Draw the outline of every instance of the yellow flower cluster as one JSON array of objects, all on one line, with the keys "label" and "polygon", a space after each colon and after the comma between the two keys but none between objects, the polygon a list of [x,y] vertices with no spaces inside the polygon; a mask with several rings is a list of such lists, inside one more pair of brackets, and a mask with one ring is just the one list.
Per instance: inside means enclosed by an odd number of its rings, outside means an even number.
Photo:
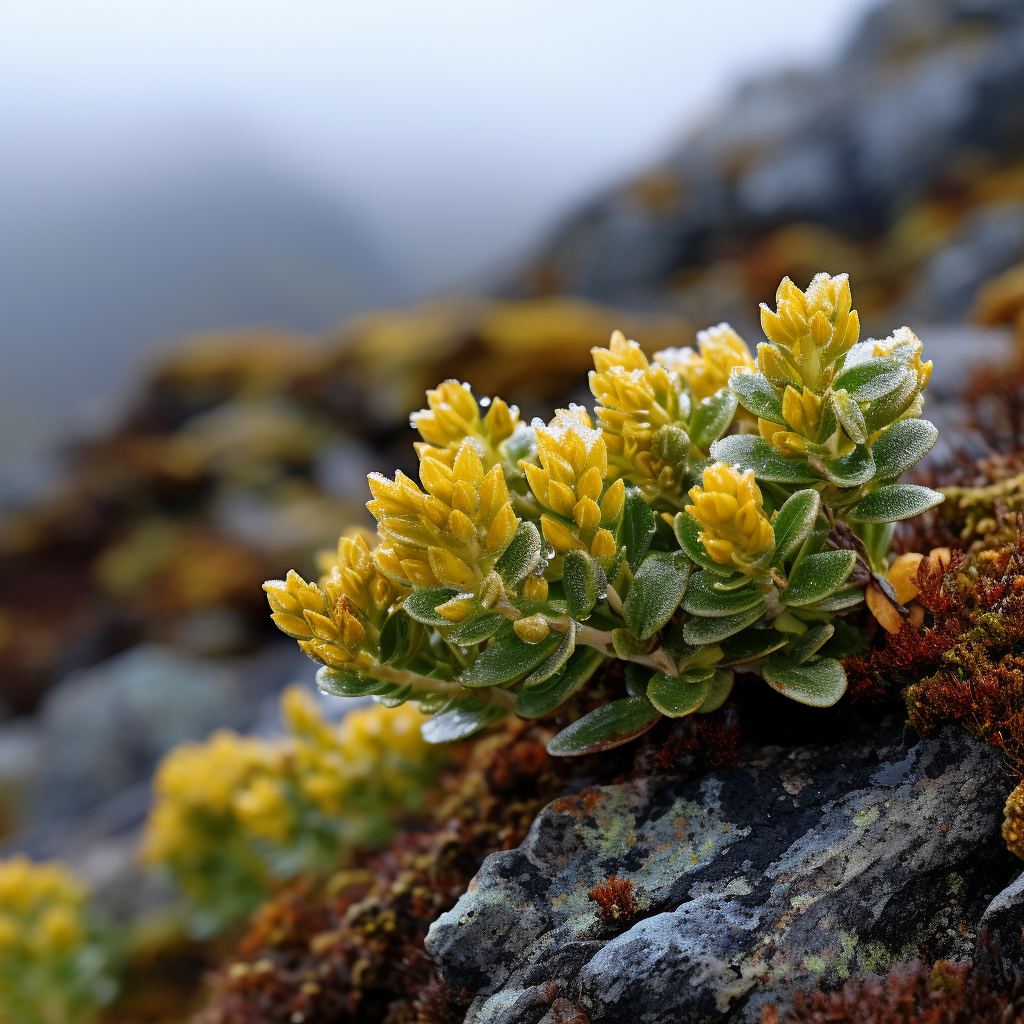
[{"label": "yellow flower cluster", "polygon": [[486,414],[481,418],[480,409],[468,386],[455,380],[449,380],[426,393],[428,408],[412,414],[411,423],[424,440],[414,444],[420,458],[428,456],[443,462],[451,469],[463,439],[472,438],[479,444],[479,451],[485,468],[489,469],[501,461],[499,446],[512,435],[518,423],[518,407],[507,405],[501,398],[490,401]]},{"label": "yellow flower cluster", "polygon": [[796,383],[816,391],[823,391],[832,380],[831,370],[836,361],[856,344],[859,336],[859,315],[852,307],[852,295],[847,274],[831,277],[821,272],[813,278],[806,291],[802,291],[786,276],[776,292],[776,311],[761,303],[761,325],[771,344],[759,344],[757,366],[768,379],[781,384]]},{"label": "yellow flower cluster", "polygon": [[876,357],[891,356],[900,352],[902,362],[916,374],[918,391],[923,392],[930,382],[933,366],[933,361],[921,362],[923,343],[909,327],[900,327],[888,338],[883,341],[875,341],[872,354]]},{"label": "yellow flower cluster", "polygon": [[85,885],[59,862],[35,863],[22,854],[0,863],[0,958],[6,959],[16,950],[36,957],[70,949],[81,943],[85,935],[85,927],[82,915],[88,896]]},{"label": "yellow flower cluster", "polygon": [[[315,855],[335,860],[346,844],[367,841],[387,830],[393,808],[414,804],[421,794],[430,765],[430,748],[420,736],[421,714],[410,704],[391,710],[378,705],[350,711],[337,726],[325,721],[312,694],[296,685],[282,694],[281,712],[288,735],[275,739],[245,737],[227,730],[217,731],[206,742],[180,744],[164,758],[154,778],[155,801],[146,826],[143,851],[146,862],[166,866],[190,898],[199,904],[219,898],[209,891],[212,883],[262,894],[272,875],[272,851],[295,850],[298,857]],[[302,862],[295,869],[318,866]]]},{"label": "yellow flower cluster", "polygon": [[751,470],[743,472],[722,463],[716,463],[704,470],[702,477],[703,487],[695,486],[689,492],[693,505],[686,506],[686,511],[696,519],[703,528],[699,536],[710,558],[719,563],[731,566],[745,573],[753,573],[767,550],[774,549],[774,535],[770,522],[764,514],[762,495]]},{"label": "yellow flower cluster", "polygon": [[518,522],[512,507],[501,466],[496,464],[487,472],[471,438],[460,443],[449,463],[425,452],[421,454],[420,477],[425,491],[400,472],[393,481],[377,473],[368,477],[373,499],[367,506],[378,522],[381,544],[374,553],[375,566],[383,575],[403,586],[436,587],[440,585],[475,591],[514,536]]},{"label": "yellow flower cluster", "polygon": [[318,584],[305,581],[295,571],[290,571],[285,580],[268,580],[263,586],[272,609],[272,619],[279,628],[299,641],[299,646],[315,660],[333,667],[341,667],[358,658],[361,644],[369,631],[371,641],[375,641],[390,606],[404,594],[405,590],[377,572],[372,550],[363,530],[353,530],[339,540],[337,555],[329,574]]},{"label": "yellow flower cluster", "polygon": [[538,504],[556,515],[541,514],[541,531],[559,555],[571,550],[585,550],[597,558],[614,556],[616,551],[614,535],[605,527],[619,518],[625,498],[625,485],[619,478],[602,494],[608,469],[608,454],[604,436],[593,428],[589,415],[580,407],[559,411],[549,425],[535,427],[540,466],[524,461],[520,463]]},{"label": "yellow flower cluster", "polygon": [[711,397],[728,385],[731,372],[737,368],[753,370],[757,367],[746,343],[729,324],[724,322],[697,333],[698,352],[688,348],[664,350],[655,354],[655,360],[673,371],[684,381],[694,401],[699,402]]},{"label": "yellow flower cluster", "polygon": [[0,1021],[4,1024],[93,1024],[99,1004],[113,996],[117,984],[108,973],[110,952],[91,915],[87,888],[66,866],[58,862],[36,863],[21,854],[0,862]]},{"label": "yellow flower cluster", "polygon": [[[786,456],[803,455],[808,451],[808,441],[814,438],[820,425],[822,402],[821,398],[807,387],[802,392],[788,384],[783,394],[782,405],[783,414],[790,428],[759,417],[758,424],[760,434],[767,442]],[[855,442],[843,433],[837,431],[834,438],[834,451],[829,452],[835,457],[847,454],[854,446]]]},{"label": "yellow flower cluster", "polygon": [[667,489],[676,484],[676,467],[655,455],[652,448],[656,431],[684,419],[687,410],[681,407],[679,376],[659,362],[651,364],[635,341],[628,341],[620,331],[614,331],[608,348],[592,348],[595,368],[589,376],[591,390],[599,404],[595,410],[607,450],[612,476],[624,476],[642,485],[654,482]]}]

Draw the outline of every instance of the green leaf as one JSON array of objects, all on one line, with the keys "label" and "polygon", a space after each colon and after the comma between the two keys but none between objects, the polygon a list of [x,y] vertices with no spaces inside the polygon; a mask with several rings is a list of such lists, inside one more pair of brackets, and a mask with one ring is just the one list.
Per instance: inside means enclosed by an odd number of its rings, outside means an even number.
[{"label": "green leaf", "polygon": [[625,545],[627,561],[632,572],[636,572],[649,547],[655,532],[655,518],[653,512],[637,488],[628,488],[621,518],[616,533],[616,543],[619,550]]},{"label": "green leaf", "polygon": [[544,682],[562,668],[574,652],[579,626],[576,622],[572,622],[555,649],[523,682],[524,687],[531,687]]},{"label": "green leaf", "polygon": [[833,405],[836,416],[850,438],[858,444],[865,444],[868,439],[868,433],[863,414],[858,403],[844,390],[840,389],[832,392]]},{"label": "green leaf", "polygon": [[790,641],[790,637],[771,626],[755,625],[724,640],[722,644],[723,657],[726,662],[739,663],[758,659],[778,650]]},{"label": "green leaf", "polygon": [[541,538],[535,523],[524,521],[519,524],[512,540],[495,565],[496,570],[507,588],[516,589],[535,568],[541,549]]},{"label": "green leaf", "polygon": [[548,744],[547,751],[553,756],[574,756],[596,752],[616,747],[631,741],[650,729],[661,718],[661,714],[646,697],[627,697],[597,708],[558,733]]},{"label": "green leaf", "polygon": [[828,707],[834,705],[845,693],[847,682],[846,674],[840,662],[830,658],[814,657],[799,666],[783,655],[773,655],[766,659],[762,668],[763,677],[770,686],[785,696],[804,704],[817,707]]},{"label": "green leaf", "polygon": [[669,717],[682,717],[696,711],[708,697],[715,672],[710,668],[698,668],[688,670],[673,678],[661,672],[655,673],[647,686],[647,698],[661,713]]},{"label": "green leaf", "polygon": [[895,421],[912,405],[919,390],[918,375],[903,366],[897,387],[893,388],[890,392],[871,402],[865,412],[865,421],[869,431],[873,432]]},{"label": "green leaf", "polygon": [[319,689],[327,695],[342,697],[359,697],[389,693],[398,689],[396,684],[332,667],[323,666],[316,672],[316,681]]},{"label": "green leaf", "polygon": [[858,445],[843,457],[835,459],[822,459],[821,463],[826,477],[833,483],[840,487],[858,487],[870,481],[875,474],[875,463],[870,449],[864,445]]},{"label": "green leaf", "polygon": [[729,385],[745,409],[759,417],[781,425],[787,425],[783,412],[781,398],[778,391],[767,378],[760,373],[747,371],[742,369],[734,369],[730,377]]},{"label": "green leaf", "polygon": [[699,566],[718,574],[731,575],[736,572],[733,565],[726,566],[711,559],[699,538],[701,527],[698,521],[689,513],[682,511],[677,514],[674,521],[674,531],[677,539],[683,551],[690,560]]},{"label": "green leaf", "polygon": [[796,664],[801,664],[817,652],[832,636],[835,630],[831,623],[822,623],[808,628],[806,632],[793,642],[786,652],[786,657]]},{"label": "green leaf", "polygon": [[375,700],[383,706],[390,709],[396,708],[401,706],[409,700],[413,693],[413,689],[411,685],[397,688],[394,692],[383,695],[375,696]]},{"label": "green leaf", "polygon": [[544,682],[522,690],[516,698],[515,712],[523,718],[539,718],[548,715],[586,684],[600,665],[605,662],[607,657],[593,647],[578,647],[573,655],[563,667]]},{"label": "green leaf", "polygon": [[758,604],[743,612],[718,618],[692,617],[683,626],[683,640],[692,646],[701,646],[707,644],[719,643],[758,620],[768,608],[762,597]]},{"label": "green leaf", "polygon": [[790,575],[786,589],[780,593],[780,603],[785,605],[802,606],[826,598],[844,584],[856,564],[856,552],[848,550],[833,550],[805,556]]},{"label": "green leaf", "polygon": [[415,653],[423,637],[423,628],[402,608],[398,608],[389,616],[381,630],[379,645],[380,659],[382,663],[388,664],[405,660]]},{"label": "green leaf", "polygon": [[461,646],[469,646],[479,643],[495,634],[508,620],[499,613],[491,613],[458,624],[452,629],[445,632],[446,639]]},{"label": "green leaf", "polygon": [[739,613],[754,607],[763,600],[756,588],[752,587],[740,590],[723,590],[715,587],[715,583],[720,577],[714,573],[702,571],[694,574],[690,580],[682,604],[683,609],[692,615],[716,617]]},{"label": "green leaf", "polygon": [[645,558],[634,578],[623,605],[623,616],[632,633],[641,640],[647,640],[667,622],[678,607],[686,590],[691,567],[683,552],[653,552]]},{"label": "green leaf", "polygon": [[590,615],[598,599],[605,593],[607,586],[607,579],[601,567],[586,551],[572,550],[565,553],[563,568],[563,582],[569,615],[575,620],[584,620]]},{"label": "green leaf", "polygon": [[834,634],[819,650],[820,655],[839,660],[860,655],[867,650],[868,645],[866,636],[863,630],[850,623],[840,620],[833,622]]},{"label": "green leaf", "polygon": [[847,391],[856,402],[864,402],[876,400],[893,391],[901,382],[905,369],[903,365],[895,360],[883,357],[879,357],[866,360],[844,371],[833,381],[833,388]]},{"label": "green leaf", "polygon": [[704,702],[696,709],[697,713],[704,714],[710,713],[722,706],[731,694],[734,685],[735,673],[729,668],[715,670],[708,695]]},{"label": "green leaf", "polygon": [[461,592],[451,588],[440,587],[438,588],[415,588],[411,594],[405,598],[402,606],[409,615],[416,620],[429,626],[452,626],[452,621],[434,611],[436,607],[458,596]]},{"label": "green leaf", "polygon": [[789,484],[808,484],[817,482],[820,478],[810,467],[805,458],[788,458],[783,456],[759,436],[734,434],[721,438],[711,446],[711,457],[729,465],[739,465],[742,470],[752,469],[758,480]]},{"label": "green leaf", "polygon": [[806,611],[830,613],[844,611],[857,606],[864,600],[864,592],[861,586],[854,585],[842,588],[825,598],[802,606]]},{"label": "green leaf", "polygon": [[510,628],[509,631],[496,638],[459,677],[459,682],[466,687],[473,688],[506,684],[516,680],[536,668],[556,649],[563,638],[562,634],[553,631],[539,643],[529,644],[521,640]]},{"label": "green leaf", "polygon": [[913,418],[897,421],[885,430],[871,446],[876,466],[875,478],[890,478],[897,477],[912,467],[932,449],[938,437],[938,432],[934,425],[926,420]]},{"label": "green leaf", "polygon": [[774,564],[779,565],[797,552],[813,528],[820,512],[821,502],[819,492],[813,489],[805,489],[796,492],[789,497],[778,511],[772,522],[775,539],[775,547]]},{"label": "green leaf", "polygon": [[689,422],[689,432],[692,443],[702,449],[706,448],[726,430],[734,417],[737,405],[737,396],[727,388],[723,388],[713,396],[706,398],[697,404]]},{"label": "green leaf", "polygon": [[897,483],[882,487],[866,496],[845,514],[844,518],[851,522],[883,524],[908,519],[942,503],[944,497],[941,493],[920,485]]},{"label": "green leaf", "polygon": [[421,734],[426,742],[433,744],[451,743],[468,738],[508,714],[504,710],[486,702],[468,699],[456,702],[447,710],[426,721],[421,727]]}]

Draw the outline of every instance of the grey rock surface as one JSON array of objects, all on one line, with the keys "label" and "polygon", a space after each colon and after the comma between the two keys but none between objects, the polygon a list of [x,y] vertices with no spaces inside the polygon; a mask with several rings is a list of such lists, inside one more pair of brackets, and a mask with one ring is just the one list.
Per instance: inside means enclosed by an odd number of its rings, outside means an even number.
[{"label": "grey rock surface", "polygon": [[[522,288],[554,288],[606,301],[643,305],[668,301],[701,324],[726,316],[739,326],[750,326],[742,282],[729,280],[731,257],[782,225],[811,225],[853,240],[884,236],[911,204],[1002,160],[1018,160],[1024,121],[1024,0],[892,0],[868,14],[842,58],[815,72],[788,72],[749,82],[647,174],[597,197],[569,218],[520,278]],[[947,239],[925,269],[904,315],[935,322],[958,320],[968,312],[978,283],[1023,258],[1024,230],[1019,207],[992,198]],[[685,276],[697,268],[719,268],[688,290]]]},{"label": "grey rock surface", "polygon": [[[555,1024],[572,1007],[592,1022],[759,1021],[762,1004],[823,980],[836,983],[853,973],[879,970],[921,952],[948,957],[971,954],[986,907],[994,927],[1000,893],[1020,867],[999,838],[1005,784],[999,755],[953,729],[923,741],[901,725],[879,726],[830,747],[747,751],[739,764],[696,779],[656,776],[590,790],[555,801],[541,813],[520,849],[490,855],[460,903],[432,926],[426,945],[450,985],[476,993],[467,1024]],[[610,913],[596,899],[612,877],[632,890]],[[1002,897],[1019,914],[1020,897]]]}]

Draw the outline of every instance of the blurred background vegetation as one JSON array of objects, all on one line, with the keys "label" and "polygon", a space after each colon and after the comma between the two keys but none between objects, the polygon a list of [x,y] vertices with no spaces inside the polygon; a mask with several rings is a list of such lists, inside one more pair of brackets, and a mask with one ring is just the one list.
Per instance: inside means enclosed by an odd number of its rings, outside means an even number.
[{"label": "blurred background vegetation", "polygon": [[[301,771],[268,769],[284,748],[330,750],[353,741],[328,723],[341,713],[333,703],[279,715],[283,686],[312,680],[313,669],[271,627],[259,583],[293,566],[306,574],[347,525],[367,523],[365,473],[413,468],[408,419],[428,388],[451,376],[519,405],[526,420],[568,400],[586,402],[590,350],[618,327],[649,351],[692,343],[697,330],[726,319],[756,344],[755,310],[787,273],[802,287],[816,271],[849,272],[867,336],[912,323],[936,364],[936,421],[973,454],[1019,439],[1019,377],[1003,377],[1001,405],[987,431],[971,428],[954,407],[967,359],[1011,360],[1024,309],[1024,2],[931,0],[693,4],[437,4],[90,3],[7,3],[0,11],[0,287],[0,827],[7,853],[66,860],[93,889],[106,919],[146,923],[135,943],[158,959],[156,935],[203,937],[320,858],[358,874],[343,848],[383,842],[442,769],[411,754],[401,784],[374,794],[375,812],[342,834]],[[242,803],[227,802],[204,827],[237,843],[235,904],[196,906],[203,870],[166,854],[163,875],[138,861],[154,768],[168,751],[226,728],[253,734],[254,754],[239,736],[171,755],[200,758],[202,778],[245,762]],[[176,960],[186,998],[106,1011],[118,1020],[179,1020],[206,961],[193,949]],[[108,1001],[119,950],[64,973]],[[245,829],[287,787],[291,839]],[[90,949],[107,924],[57,925]],[[182,792],[169,759],[157,779],[161,801]],[[184,917],[170,912],[181,890],[193,901]]]}]

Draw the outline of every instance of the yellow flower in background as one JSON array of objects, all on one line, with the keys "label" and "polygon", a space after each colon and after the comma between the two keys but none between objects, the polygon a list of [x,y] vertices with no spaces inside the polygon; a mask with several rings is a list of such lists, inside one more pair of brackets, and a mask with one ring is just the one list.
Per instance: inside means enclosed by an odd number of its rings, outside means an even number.
[{"label": "yellow flower in background", "polygon": [[423,440],[414,446],[420,458],[429,456],[443,462],[451,468],[463,440],[470,438],[478,443],[479,452],[487,469],[501,461],[499,446],[512,435],[518,424],[518,408],[509,405],[499,398],[489,401],[486,414],[481,418],[479,405],[467,385],[454,380],[449,380],[426,393],[428,408],[412,414],[410,418],[411,425],[418,430]]},{"label": "yellow flower in background", "polygon": [[436,587],[440,585],[469,590],[477,588],[512,539],[518,524],[500,465],[494,465],[487,473],[472,441],[463,440],[450,466],[428,454],[420,460],[420,477],[425,491],[400,472],[393,481],[377,473],[368,478],[373,499],[366,505],[377,520],[381,544],[374,553],[375,565],[384,576],[404,586]]},{"label": "yellow flower in background", "polygon": [[806,291],[802,291],[787,277],[780,283],[776,296],[776,310],[772,311],[766,304],[761,303],[761,325],[772,345],[758,345],[758,367],[768,379],[798,380],[814,391],[824,390],[831,381],[831,369],[836,360],[855,345],[859,337],[859,315],[853,308],[848,275],[844,274],[834,277],[821,273],[813,278]]},{"label": "yellow flower in background", "polygon": [[96,1018],[99,1003],[117,987],[106,973],[109,968],[109,951],[91,916],[88,888],[67,866],[59,862],[37,863],[20,854],[0,862],[0,1021],[16,1024],[48,1024],[91,1024]]},{"label": "yellow flower in background", "polygon": [[339,724],[326,721],[317,698],[306,687],[288,686],[281,696],[281,716],[286,735],[270,738],[244,737],[222,729],[203,743],[184,743],[165,756],[155,776],[153,805],[144,831],[143,854],[146,862],[166,868],[196,908],[225,921],[243,913],[265,897],[281,864],[291,864],[293,872],[334,868],[353,844],[383,841],[390,832],[397,809],[417,806],[437,767],[437,753],[420,735],[421,714],[412,703],[391,710],[378,704],[349,711]]},{"label": "yellow flower in background", "polygon": [[568,410],[559,410],[549,426],[536,426],[539,466],[523,461],[520,465],[539,504],[557,515],[541,514],[541,531],[559,554],[571,550],[586,550],[596,557],[613,557],[616,549],[613,535],[606,527],[618,519],[624,505],[625,489],[622,479],[616,480],[602,496],[604,481],[608,471],[608,453],[603,435],[593,428],[590,418],[582,407],[575,406]]},{"label": "yellow flower in background", "polygon": [[744,572],[755,572],[750,563],[774,546],[774,534],[770,523],[763,511],[763,500],[752,471],[741,472],[722,463],[716,463],[704,470],[702,477],[703,488],[695,485],[689,492],[693,504],[686,507],[686,511],[702,525],[700,539],[711,559],[724,565],[730,565]]},{"label": "yellow flower in background", "polygon": [[732,371],[737,368],[751,370],[756,369],[756,364],[746,343],[728,323],[724,322],[697,333],[697,351],[691,348],[677,348],[664,350],[655,354],[655,361],[677,374],[686,384],[694,401],[699,402],[711,397],[727,385]]},{"label": "yellow flower in background", "polygon": [[676,467],[657,458],[652,450],[655,433],[683,419],[687,410],[680,407],[680,380],[676,373],[660,363],[651,364],[635,341],[627,341],[620,331],[612,334],[608,349],[592,348],[595,368],[589,375],[590,388],[599,404],[595,410],[610,464],[609,477],[623,476],[640,484],[658,481],[662,487],[671,488],[676,481]]}]

